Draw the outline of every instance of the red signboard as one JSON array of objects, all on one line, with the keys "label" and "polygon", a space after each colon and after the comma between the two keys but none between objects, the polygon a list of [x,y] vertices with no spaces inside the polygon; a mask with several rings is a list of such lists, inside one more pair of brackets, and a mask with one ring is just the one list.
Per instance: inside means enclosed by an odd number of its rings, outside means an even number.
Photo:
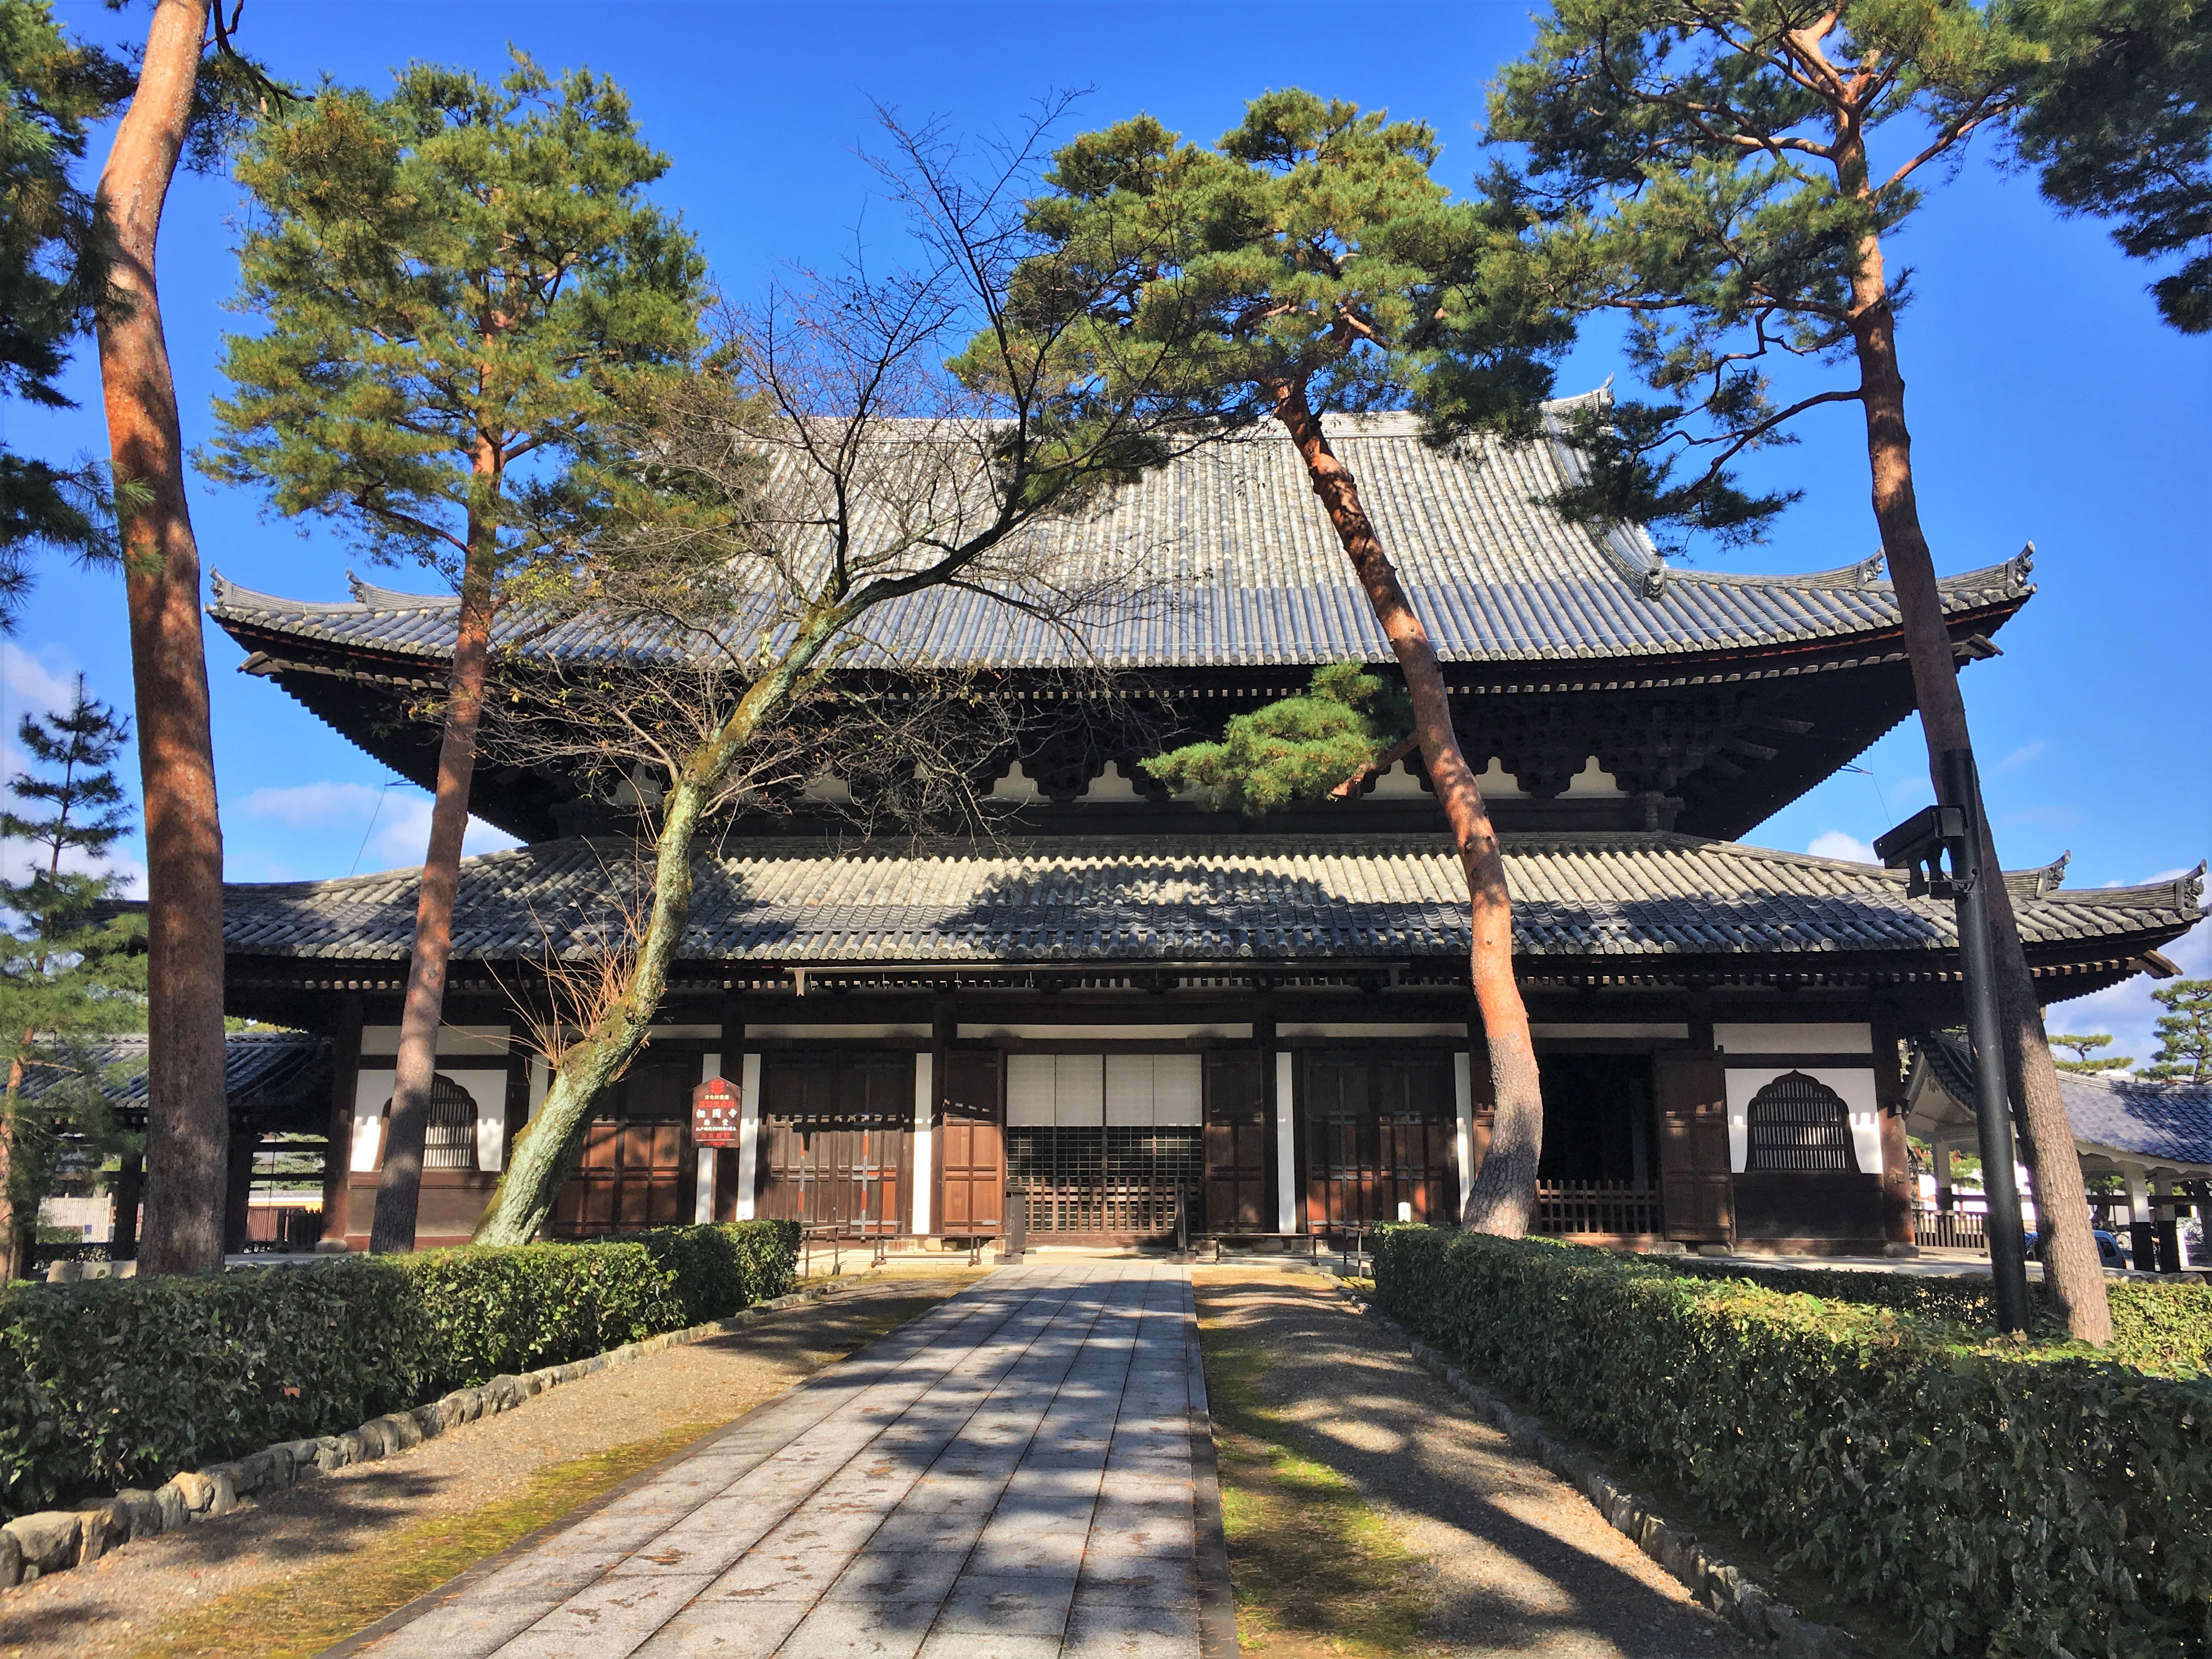
[{"label": "red signboard", "polygon": [[695,1145],[702,1147],[734,1146],[738,1142],[742,1097],[738,1085],[727,1079],[717,1078],[701,1084],[692,1093],[692,1128]]}]

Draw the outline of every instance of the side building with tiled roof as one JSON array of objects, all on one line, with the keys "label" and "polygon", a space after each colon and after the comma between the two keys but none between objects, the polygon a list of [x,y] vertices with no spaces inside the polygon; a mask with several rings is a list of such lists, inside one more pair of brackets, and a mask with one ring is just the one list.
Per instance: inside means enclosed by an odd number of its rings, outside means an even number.
[{"label": "side building with tiled roof", "polygon": [[[868,838],[828,790],[715,825],[663,1026],[607,1105],[557,1214],[564,1233],[702,1216],[783,1215],[861,1234],[961,1238],[999,1232],[1019,1202],[1035,1242],[1146,1239],[1173,1230],[1295,1235],[1455,1212],[1486,1141],[1486,1075],[1467,987],[1466,889],[1418,759],[1401,761],[1347,799],[1248,823],[1167,795],[1138,763],[1296,688],[1322,663],[1390,657],[1287,442],[1263,433],[1182,459],[1047,531],[1072,556],[1139,550],[1166,597],[1095,622],[1079,677],[1065,635],[970,593],[921,596],[880,617],[838,672],[889,696],[911,674],[960,668],[1013,711],[974,756],[974,785],[1003,815],[989,839]],[[1546,1079],[1542,1226],[1575,1236],[1837,1251],[1909,1236],[1899,1036],[1956,1020],[1958,959],[1948,907],[1907,896],[1901,875],[1730,841],[1831,774],[1912,710],[1895,599],[1878,566],[1765,579],[1668,568],[1634,532],[1593,538],[1534,505],[1576,465],[1559,446],[1428,447],[1401,416],[1338,422],[1335,434],[1443,654],[1458,725],[1505,840],[1520,966]],[[441,1067],[451,1156],[425,1176],[425,1240],[464,1237],[545,1079],[521,1038],[565,964],[621,944],[639,865],[620,810],[549,767],[481,768],[474,810],[530,844],[465,864]],[[234,1010],[327,1032],[338,1046],[329,1231],[358,1243],[367,1233],[415,897],[414,872],[231,890],[226,924]],[[250,653],[246,664],[402,775],[429,781],[436,735],[408,711],[447,674],[454,604],[359,585],[345,602],[283,600],[219,583],[212,615]],[[2009,877],[2046,996],[2071,997],[2143,971],[2198,916],[2197,882],[2075,892],[2051,869]],[[1960,664],[1996,654],[1990,639],[2032,594],[2025,556],[1942,585]],[[515,617],[507,666],[651,658],[587,616],[553,628]],[[743,1127],[733,1147],[695,1147],[685,1116],[692,1088],[719,1073],[740,1085]]]}]

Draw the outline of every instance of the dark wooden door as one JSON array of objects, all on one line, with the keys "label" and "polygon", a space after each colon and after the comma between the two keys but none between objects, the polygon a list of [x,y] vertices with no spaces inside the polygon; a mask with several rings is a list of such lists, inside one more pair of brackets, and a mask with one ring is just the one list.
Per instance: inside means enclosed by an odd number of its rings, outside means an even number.
[{"label": "dark wooden door", "polygon": [[1401,1202],[1409,1206],[1413,1220],[1443,1224],[1455,1218],[1457,1180],[1453,1152],[1456,1113],[1451,1055],[1444,1051],[1307,1051],[1303,1069],[1310,1226],[1330,1227],[1394,1221]]},{"label": "dark wooden door", "polygon": [[1660,1127],[1659,1158],[1663,1224],[1668,1238],[1693,1243],[1728,1243],[1735,1231],[1723,1068],[1714,1057],[1662,1053],[1655,1057],[1655,1083]]},{"label": "dark wooden door", "polygon": [[904,1199],[911,1177],[913,1059],[907,1054],[773,1054],[763,1056],[757,1216],[834,1227],[843,1236],[872,1237],[902,1231],[906,1220]]},{"label": "dark wooden door", "polygon": [[1210,1231],[1267,1231],[1274,1229],[1271,1200],[1271,1139],[1263,1091],[1262,1056],[1255,1052],[1224,1051],[1205,1056],[1205,1228]]},{"label": "dark wooden door", "polygon": [[675,1054],[641,1060],[611,1091],[604,1108],[588,1122],[575,1169],[556,1199],[550,1231],[553,1237],[574,1237],[685,1223],[692,1218],[696,1170],[689,1133],[689,1099],[700,1067],[696,1055]]},{"label": "dark wooden door", "polygon": [[1002,1227],[1006,1174],[1001,1117],[1001,1058],[998,1053],[953,1052],[947,1054],[938,1121],[939,1168],[935,1228],[940,1234],[952,1237],[996,1235]]}]

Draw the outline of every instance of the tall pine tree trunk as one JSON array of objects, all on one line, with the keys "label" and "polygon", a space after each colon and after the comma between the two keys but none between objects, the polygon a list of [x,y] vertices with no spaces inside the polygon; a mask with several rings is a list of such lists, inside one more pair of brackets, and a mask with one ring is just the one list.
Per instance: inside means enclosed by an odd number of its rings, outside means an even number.
[{"label": "tall pine tree trunk", "polygon": [[118,490],[130,492],[121,521],[148,856],[149,1093],[145,1235],[138,1260],[145,1274],[219,1269],[228,1144],[224,1065],[222,850],[200,608],[200,569],[185,498],[183,447],[155,283],[155,252],[162,209],[184,139],[207,25],[206,0],[157,0],[137,94],[118,129],[98,189],[118,238],[112,281],[131,301],[128,313],[103,319],[98,331],[103,395]]},{"label": "tall pine tree trunk", "polygon": [[1470,897],[1473,939],[1470,964],[1473,989],[1486,1042],[1496,1105],[1488,1150],[1469,1195],[1464,1222],[1471,1230],[1510,1237],[1523,1237],[1533,1217],[1543,1127],[1539,1076],[1527,1014],[1514,976],[1510,901],[1498,843],[1474,775],[1459,746],[1437,653],[1361,504],[1355,478],[1334,454],[1301,386],[1294,383],[1273,388],[1274,412],[1300,452],[1312,484],[1393,647],[1413,703],[1416,739],[1462,860]]},{"label": "tall pine tree trunk", "polygon": [[[1898,603],[1934,781],[1942,789],[1939,756],[1947,750],[1971,750],[1971,738],[1932,556],[1918,518],[1901,374],[1880,243],[1870,236],[1862,243],[1855,283],[1854,331],[1862,380],[1874,506]],[[2102,1346],[2112,1331],[2102,1266],[2089,1223],[2085,1187],[2010,896],[2003,883],[1985,811],[1981,859],[1989,889],[1991,940],[2007,1040],[2008,1079],[2023,1106],[2023,1152],[2033,1174],[2039,1228],[2050,1243],[2045,1257],[2045,1289],[2072,1336]]]},{"label": "tall pine tree trunk", "polygon": [[493,618],[495,542],[488,527],[474,532],[461,589],[455,653],[449,683],[429,838],[421,882],[383,1160],[372,1225],[370,1249],[378,1253],[411,1250],[415,1245],[423,1152],[449,965],[459,863],[467,823]]}]

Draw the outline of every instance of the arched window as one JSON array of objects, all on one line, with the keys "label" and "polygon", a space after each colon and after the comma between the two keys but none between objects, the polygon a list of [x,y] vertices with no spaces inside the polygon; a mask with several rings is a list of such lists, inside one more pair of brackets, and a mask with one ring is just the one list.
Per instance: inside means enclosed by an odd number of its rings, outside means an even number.
[{"label": "arched window", "polygon": [[1747,1172],[1857,1173],[1858,1165],[1844,1103],[1832,1089],[1802,1072],[1792,1071],[1762,1087],[1749,1103]]},{"label": "arched window", "polygon": [[[422,1169],[425,1170],[473,1171],[478,1170],[477,1106],[471,1092],[450,1078],[441,1073],[433,1075]],[[379,1148],[379,1164],[383,1160],[384,1143],[388,1137],[392,1102],[388,1097],[384,1105]]]}]

